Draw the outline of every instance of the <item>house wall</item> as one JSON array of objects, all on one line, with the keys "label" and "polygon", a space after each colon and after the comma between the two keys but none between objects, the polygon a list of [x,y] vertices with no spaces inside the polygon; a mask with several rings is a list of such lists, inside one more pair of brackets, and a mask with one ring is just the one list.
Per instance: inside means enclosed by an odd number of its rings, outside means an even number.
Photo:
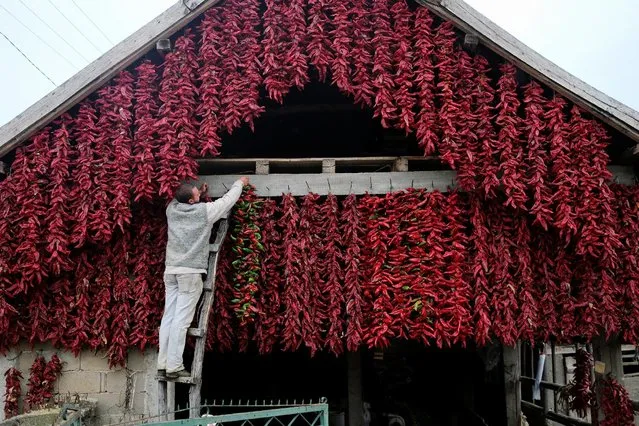
[{"label": "house wall", "polygon": [[[24,397],[27,392],[27,385],[29,378],[29,370],[37,354],[41,353],[48,361],[53,354],[57,354],[63,363],[63,371],[55,386],[55,393],[62,398],[75,399],[76,395],[82,398],[97,400],[96,424],[102,425],[137,419],[157,414],[156,352],[152,350],[142,353],[138,351],[129,351],[127,367],[109,369],[107,357],[104,352],[83,351],[75,358],[72,353],[58,351],[49,345],[37,345],[33,348],[24,344],[0,357],[0,375],[10,368],[15,366],[22,374],[22,398],[20,405],[22,410]],[[0,421],[4,419],[4,407],[5,381],[3,376],[0,382]]]}]

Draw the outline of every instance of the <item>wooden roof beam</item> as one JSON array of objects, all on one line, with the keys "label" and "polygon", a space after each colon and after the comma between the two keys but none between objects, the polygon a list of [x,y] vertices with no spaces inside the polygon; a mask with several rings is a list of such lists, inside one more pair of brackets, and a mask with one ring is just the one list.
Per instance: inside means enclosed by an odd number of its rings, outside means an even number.
[{"label": "wooden roof beam", "polygon": [[440,17],[450,21],[462,30],[469,34],[477,34],[480,42],[535,78],[594,115],[633,140],[639,143],[639,113],[631,108],[597,90],[561,68],[532,49],[501,28],[462,0],[415,0],[420,4],[427,7]]},{"label": "wooden roof beam", "polygon": [[24,141],[61,114],[101,87],[120,72],[156,46],[157,41],[171,36],[220,0],[178,0],[175,4],[137,31],[81,70],[1,128],[0,129],[0,158],[7,154]]}]

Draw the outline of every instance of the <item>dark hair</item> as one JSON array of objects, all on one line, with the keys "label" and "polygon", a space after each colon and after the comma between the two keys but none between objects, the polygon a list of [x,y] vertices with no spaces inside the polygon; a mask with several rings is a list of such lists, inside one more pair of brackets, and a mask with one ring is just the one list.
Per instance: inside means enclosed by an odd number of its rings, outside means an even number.
[{"label": "dark hair", "polygon": [[193,190],[194,186],[192,185],[186,184],[182,184],[178,189],[175,195],[176,200],[181,203],[188,203],[189,201],[193,196]]}]

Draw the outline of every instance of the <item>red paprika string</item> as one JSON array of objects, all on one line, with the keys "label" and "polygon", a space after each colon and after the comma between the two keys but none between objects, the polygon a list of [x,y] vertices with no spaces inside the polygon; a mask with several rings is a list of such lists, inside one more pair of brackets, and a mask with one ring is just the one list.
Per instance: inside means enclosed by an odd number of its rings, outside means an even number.
[{"label": "red paprika string", "polygon": [[435,153],[438,140],[437,131],[437,115],[434,102],[435,82],[435,77],[433,61],[433,56],[435,48],[432,31],[433,21],[432,15],[428,9],[421,7],[415,13],[414,33],[415,53],[415,82],[417,90],[417,102],[419,109],[416,119],[416,134],[419,145],[424,151],[424,156],[429,156]]},{"label": "red paprika string", "polygon": [[20,371],[13,367],[4,372],[5,380],[4,409],[4,416],[6,420],[19,414],[19,402],[22,391],[21,390],[21,381],[23,377]]},{"label": "red paprika string", "polygon": [[353,21],[351,15],[353,3],[349,0],[343,1],[331,1],[332,17],[332,30],[330,34],[334,56],[331,65],[332,79],[332,83],[345,94],[349,95],[353,94],[352,67],[352,63],[353,59],[351,50],[353,42]]},{"label": "red paprika string", "polygon": [[331,10],[332,0],[308,0],[308,43],[307,47],[308,53],[309,63],[313,65],[317,71],[318,75],[319,81],[325,82],[331,65],[335,55],[330,37],[331,23],[329,16]]},{"label": "red paprika string", "polygon": [[[391,21],[389,0],[372,0],[372,17],[373,37],[372,42],[375,47],[374,53],[372,74],[375,93],[374,104],[374,117],[379,118],[383,127],[388,128],[396,124],[399,114],[394,101],[394,96],[396,93],[396,84],[393,73],[393,53],[392,49],[393,37],[393,33]],[[410,102],[405,101],[406,106]],[[408,84],[405,80],[404,84]]]},{"label": "red paprika string", "polygon": [[[353,20],[351,24],[353,31],[353,44],[350,57],[351,55],[353,61],[352,88],[355,103],[360,104],[366,107],[372,107],[375,93],[372,78],[372,74],[374,50],[372,42],[373,35],[372,28],[372,16],[370,12],[370,0],[353,0]],[[343,90],[348,92],[348,88]]]},{"label": "red paprika string", "polygon": [[416,99],[413,84],[415,78],[414,71],[414,50],[412,40],[412,35],[413,23],[412,25],[413,14],[410,10],[405,0],[395,0],[390,9],[393,24],[392,28],[393,42],[393,50],[392,61],[395,72],[394,80],[395,88],[393,96],[397,111],[398,119],[397,127],[402,128],[408,135],[414,130],[415,120],[414,108],[416,104]]},{"label": "red paprika string", "polygon": [[634,409],[628,392],[623,385],[618,382],[615,378],[608,376],[603,382],[602,386],[601,407],[604,414],[604,419],[599,422],[600,426],[632,426],[635,424],[634,417]]},{"label": "red paprika string", "polygon": [[43,390],[44,378],[44,373],[46,366],[46,361],[42,355],[37,355],[30,369],[30,375],[27,386],[28,390],[25,399],[25,404],[29,411],[33,411],[43,405],[45,401]]}]

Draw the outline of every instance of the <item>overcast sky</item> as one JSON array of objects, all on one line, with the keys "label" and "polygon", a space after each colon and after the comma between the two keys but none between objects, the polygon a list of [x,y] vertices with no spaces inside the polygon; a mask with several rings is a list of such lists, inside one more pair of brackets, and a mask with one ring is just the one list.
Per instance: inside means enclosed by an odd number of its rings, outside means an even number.
[{"label": "overcast sky", "polygon": [[[2,100],[0,104],[0,125],[4,124],[61,83],[173,4],[177,0],[0,0],[0,31],[22,50],[47,77],[34,68],[4,37],[0,36],[0,84],[2,88]],[[639,0],[466,0],[475,8],[540,53],[593,86],[639,111],[639,80],[636,76],[639,65],[639,31],[635,25],[639,20]]]}]

